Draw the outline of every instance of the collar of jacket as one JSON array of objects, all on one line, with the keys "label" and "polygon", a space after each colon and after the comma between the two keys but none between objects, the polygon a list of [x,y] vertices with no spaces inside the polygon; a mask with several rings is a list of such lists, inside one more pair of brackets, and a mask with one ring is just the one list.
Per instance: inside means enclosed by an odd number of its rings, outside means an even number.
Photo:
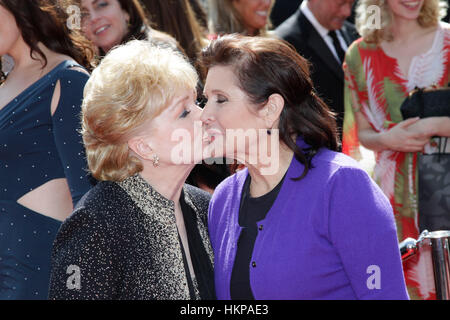
[{"label": "collar of jacket", "polygon": [[[158,228],[163,233],[155,235],[153,243],[157,247],[158,259],[165,268],[165,274],[171,274],[169,281],[173,292],[170,298],[181,299],[199,299],[200,296],[196,279],[192,279],[196,297],[190,297],[186,271],[183,260],[182,246],[179,239],[175,216],[175,201],[169,200],[158,192],[145,180],[138,173],[126,179],[117,183],[130,197],[141,211],[162,228]],[[185,184],[183,191],[186,203],[196,212],[198,229],[207,253],[213,264],[213,255],[208,233],[206,228],[200,215],[200,211],[188,189]]]}]

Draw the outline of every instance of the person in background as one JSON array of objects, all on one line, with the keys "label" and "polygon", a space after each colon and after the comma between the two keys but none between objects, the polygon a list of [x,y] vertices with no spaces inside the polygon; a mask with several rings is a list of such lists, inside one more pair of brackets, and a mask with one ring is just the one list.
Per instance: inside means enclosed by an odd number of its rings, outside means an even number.
[{"label": "person in background", "polygon": [[276,0],[274,4],[273,8],[271,12],[270,19],[273,27],[275,28],[277,27],[295,13],[295,12],[299,7],[302,1],[303,0]]},{"label": "person in background", "polygon": [[208,21],[207,10],[206,1],[208,0],[188,0],[195,14],[197,20],[200,25],[204,30],[208,30]]},{"label": "person in background", "polygon": [[77,5],[81,7],[81,25],[83,33],[98,49],[99,54],[101,59],[112,47],[128,42],[133,39],[150,41],[156,44],[173,48],[177,48],[178,44],[172,37],[164,33],[151,28],[149,22],[146,17],[144,10],[138,0],[71,0],[71,4]]},{"label": "person in background", "polygon": [[[146,41],[133,40],[110,51],[94,71],[86,87],[82,108],[82,132],[90,171],[100,182],[82,199],[73,213],[63,224],[56,238],[52,254],[52,268],[49,299],[149,300],[162,299],[193,300],[214,298],[212,261],[213,257],[208,236],[206,217],[210,194],[184,183],[193,165],[202,158],[191,147],[198,138],[202,141],[201,130],[196,133],[195,122],[199,121],[201,110],[195,103],[198,78],[195,70],[182,54],[169,48],[155,46]],[[180,158],[174,156],[172,151],[181,145],[172,138],[180,133],[185,134],[182,141],[183,153]],[[78,276],[78,281],[70,275],[75,272]]]},{"label": "person in background", "polygon": [[310,61],[312,65],[312,79],[316,90],[319,95],[335,113],[339,133],[341,137],[344,112],[344,75],[342,66],[347,48],[358,36],[354,26],[346,20],[351,14],[354,0],[304,0],[297,12],[275,29],[275,35],[292,44],[301,55]]},{"label": "person in background", "polygon": [[[307,61],[284,41],[267,37],[244,37],[240,35],[227,35],[215,40],[203,51],[202,61],[209,70],[204,91],[207,101],[201,116],[212,156],[221,156],[225,154],[246,164],[246,168],[228,178],[217,187],[210,202],[208,220],[210,236],[215,258],[214,267],[217,299],[263,300],[284,299],[408,299],[403,275],[394,219],[389,201],[376,184],[350,157],[338,152],[339,144],[335,122],[329,109],[314,92]],[[244,143],[235,143],[234,135],[245,131]]]},{"label": "person in background", "polygon": [[274,0],[209,0],[208,3],[210,31],[217,36],[218,35],[236,33],[252,36],[262,36],[267,35],[267,31],[270,25],[270,21],[269,19]]},{"label": "person in background", "polygon": [[[420,215],[417,206],[417,169],[416,165],[417,153],[427,147],[432,136],[450,136],[450,117],[437,117],[422,119],[403,119],[400,110],[401,103],[415,87],[424,88],[431,86],[444,87],[450,82],[450,25],[439,21],[445,15],[444,2],[439,0],[419,0],[411,3],[399,0],[363,0],[358,3],[357,14],[357,26],[362,37],[353,43],[347,53],[344,65],[346,83],[345,90],[345,115],[343,145],[343,152],[358,159],[359,143],[375,152],[377,161],[374,173],[374,178],[389,199],[393,208],[400,242],[408,237],[417,239],[419,235],[418,222]],[[411,299],[430,298],[433,285],[427,282],[428,276],[419,260],[415,258],[406,261],[404,266],[406,279]],[[375,28],[370,24],[371,12],[368,8],[373,5],[379,6],[381,13],[380,26]]]},{"label": "person in background", "polygon": [[91,188],[94,181],[85,173],[86,165],[83,145],[79,133],[79,115],[84,86],[90,75],[83,67],[90,68],[94,50],[75,31],[71,32],[66,25],[66,15],[53,0],[0,0],[0,56],[8,55],[13,61],[12,68],[0,83],[0,299],[47,299],[50,271],[50,259],[52,244],[62,221],[68,217],[78,200]]},{"label": "person in background", "polygon": [[204,81],[205,73],[197,62],[202,48],[207,45],[207,30],[203,29],[198,22],[191,6],[189,0],[140,0],[147,12],[153,27],[170,35],[176,39],[188,57],[190,61],[196,68],[203,82]]}]

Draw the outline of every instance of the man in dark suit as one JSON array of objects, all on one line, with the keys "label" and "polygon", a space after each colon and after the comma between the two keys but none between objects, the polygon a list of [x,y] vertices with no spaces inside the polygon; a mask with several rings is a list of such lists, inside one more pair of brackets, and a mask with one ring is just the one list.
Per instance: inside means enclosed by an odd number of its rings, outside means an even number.
[{"label": "man in dark suit", "polygon": [[298,9],[300,4],[301,4],[302,0],[276,0],[273,6],[270,17],[273,29],[277,27],[283,22],[287,19]]},{"label": "man in dark suit", "polygon": [[344,74],[342,68],[345,52],[351,43],[359,37],[354,25],[345,20],[351,15],[354,0],[304,0],[296,12],[275,30],[275,34],[293,45],[302,56],[308,59],[311,63],[312,78],[316,91],[337,115],[337,125],[342,136],[342,130],[344,107]]}]

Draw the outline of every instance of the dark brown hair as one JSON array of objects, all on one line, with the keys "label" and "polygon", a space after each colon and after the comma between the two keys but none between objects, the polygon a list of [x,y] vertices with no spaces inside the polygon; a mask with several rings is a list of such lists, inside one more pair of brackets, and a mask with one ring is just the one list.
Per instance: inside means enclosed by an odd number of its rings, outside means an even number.
[{"label": "dark brown hair", "polygon": [[196,68],[203,79],[204,77],[204,72],[198,62],[199,56],[204,45],[206,45],[206,31],[200,25],[196,18],[195,13],[188,0],[141,0],[148,12],[152,26],[158,30],[168,33],[176,39],[188,57],[190,61]]},{"label": "dark brown hair", "polygon": [[[280,140],[294,152],[296,159],[305,166],[305,170],[298,180],[304,178],[311,167],[311,160],[321,147],[325,147],[334,151],[338,151],[339,145],[336,122],[333,114],[325,103],[315,94],[310,74],[308,61],[298,54],[292,46],[283,40],[263,37],[246,37],[236,34],[220,37],[202,51],[202,62],[207,69],[216,66],[230,66],[239,81],[239,86],[247,95],[252,103],[259,106],[264,105],[272,94],[278,94],[283,97],[285,104],[280,116],[279,125]],[[308,145],[308,149],[301,149],[297,146],[293,136],[301,136]]]},{"label": "dark brown hair", "polygon": [[127,35],[122,39],[122,43],[125,43],[133,39],[141,40],[147,38],[145,27],[149,25],[149,22],[146,17],[145,12],[138,0],[118,0],[122,9],[127,12],[130,17],[129,25],[129,31]]},{"label": "dark brown hair", "polygon": [[189,2],[195,14],[195,16],[197,20],[201,27],[202,27],[206,30],[208,30],[208,19],[206,11],[204,6],[199,1],[201,0],[189,0]]},{"label": "dark brown hair", "polygon": [[88,69],[91,69],[91,64],[93,57],[93,47],[76,31],[70,31],[66,24],[68,17],[67,13],[59,6],[58,0],[0,0],[0,4],[14,16],[18,27],[25,42],[31,48],[30,55],[33,59],[38,60],[33,54],[37,53],[44,62],[43,67],[47,66],[47,58],[38,46],[39,41],[52,51],[70,56],[77,62]]},{"label": "dark brown hair", "polygon": [[[168,34],[150,28],[150,23],[146,16],[144,8],[138,0],[117,0],[122,10],[124,10],[130,17],[128,29],[128,33],[124,37],[119,44],[124,44],[131,40],[152,40],[156,44],[167,44],[168,46],[180,49],[179,44]],[[81,0],[65,0],[66,5],[73,4],[81,6]],[[100,48],[98,48],[100,59],[107,53]]]}]

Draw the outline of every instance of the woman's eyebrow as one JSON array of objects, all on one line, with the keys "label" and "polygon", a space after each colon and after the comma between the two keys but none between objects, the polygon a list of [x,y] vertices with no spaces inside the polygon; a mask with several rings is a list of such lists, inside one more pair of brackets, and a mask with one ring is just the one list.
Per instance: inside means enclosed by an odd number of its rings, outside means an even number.
[{"label": "woman's eyebrow", "polygon": [[189,99],[189,96],[184,96],[186,97],[180,98],[179,99],[174,101],[174,104],[170,107],[169,108],[169,109],[173,109],[177,108],[180,104]]}]

